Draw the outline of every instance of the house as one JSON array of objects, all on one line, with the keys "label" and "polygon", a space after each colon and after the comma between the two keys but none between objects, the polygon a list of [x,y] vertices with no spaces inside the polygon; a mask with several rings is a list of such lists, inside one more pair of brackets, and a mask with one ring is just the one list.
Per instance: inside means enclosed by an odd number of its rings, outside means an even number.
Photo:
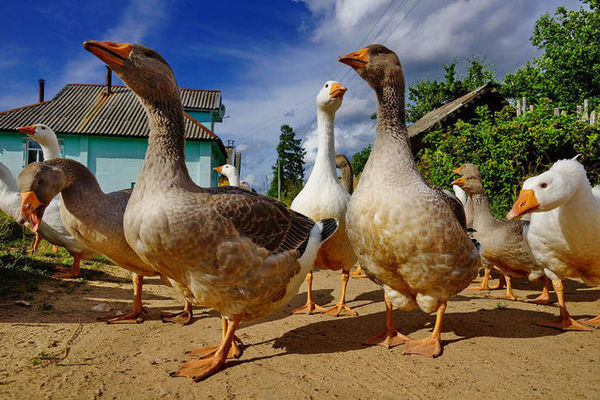
[{"label": "house", "polygon": [[422,147],[422,139],[427,132],[436,130],[452,125],[459,120],[467,121],[476,115],[476,108],[483,105],[487,105],[492,112],[498,111],[510,103],[498,92],[498,85],[490,82],[458,98],[443,105],[428,113],[407,128],[413,154],[416,154]]},{"label": "house", "polygon": [[[40,102],[0,113],[0,159],[16,177],[25,165],[42,159],[40,145],[15,129],[20,126],[44,123],[57,133],[62,155],[80,162],[88,167],[95,175],[102,189],[107,192],[133,187],[144,160],[149,132],[149,127],[145,111],[133,92],[125,86],[111,85],[110,74],[107,70],[106,84],[67,84],[51,100],[43,101],[43,80],[40,80]],[[186,141],[185,150],[186,164],[193,182],[204,187],[217,186],[218,173],[212,168],[225,163],[227,153],[221,140],[214,132],[214,122],[221,122],[225,110],[219,90],[179,89],[184,110]]]}]

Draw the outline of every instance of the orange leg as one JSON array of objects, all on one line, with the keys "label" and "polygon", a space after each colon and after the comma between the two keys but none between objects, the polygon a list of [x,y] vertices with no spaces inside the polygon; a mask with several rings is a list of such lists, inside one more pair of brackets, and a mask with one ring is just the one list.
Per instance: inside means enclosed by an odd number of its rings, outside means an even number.
[{"label": "orange leg", "polygon": [[360,264],[357,264],[357,266],[354,272],[350,273],[350,276],[354,278],[368,278],[368,276],[363,272],[361,267]]},{"label": "orange leg", "polygon": [[213,355],[207,358],[198,360],[190,360],[183,364],[173,376],[179,376],[186,377],[195,381],[201,380],[219,371],[225,362],[230,349],[234,340],[235,335],[234,334],[241,320],[241,315],[236,315],[228,326],[226,333],[217,349]]},{"label": "orange leg", "polygon": [[505,275],[500,275],[497,285],[492,287],[491,285],[489,288],[489,290],[496,290],[504,288],[505,282],[506,282],[506,278]]},{"label": "orange leg", "polygon": [[345,300],[346,288],[348,283],[349,277],[349,270],[343,270],[341,276],[341,284],[342,282],[341,290],[341,294],[339,302],[334,306],[324,311],[323,313],[328,315],[335,316],[345,315],[346,316],[357,316],[358,313],[346,305]]},{"label": "orange leg", "polygon": [[530,302],[538,304],[549,304],[551,301],[550,297],[549,284],[548,277],[547,279],[544,275],[543,279],[544,283],[544,288],[543,286],[542,292],[537,298],[530,300]]},{"label": "orange leg", "polygon": [[[218,349],[219,349],[220,345],[216,345],[207,347],[189,351],[186,354],[193,357],[201,358],[207,358],[214,355]],[[234,335],[232,343],[228,353],[227,358],[238,358],[241,356],[243,343],[238,337]],[[223,315],[221,316],[222,322],[222,340],[224,340],[228,329],[229,323],[227,319]]]},{"label": "orange leg", "polygon": [[52,252],[54,253],[58,253],[59,249],[59,247],[55,245],[53,245],[52,248]]},{"label": "orange leg", "polygon": [[406,342],[406,348],[403,354],[416,354],[432,358],[439,356],[442,352],[441,337],[441,331],[444,313],[446,309],[446,302],[443,302],[438,309],[434,329],[430,336],[427,338],[415,340],[410,340]]},{"label": "orange leg", "polygon": [[481,281],[481,285],[478,287],[471,287],[466,290],[478,290],[476,291],[484,290],[488,290],[490,289],[489,285],[490,273],[490,268],[484,268],[484,275]]},{"label": "orange leg", "polygon": [[161,313],[161,321],[164,323],[175,323],[181,325],[186,325],[192,322],[193,318],[193,312],[192,305],[190,301],[186,300],[183,311],[178,313]]},{"label": "orange leg", "polygon": [[132,282],[133,280],[134,295],[133,302],[132,311],[127,314],[119,316],[111,316],[99,318],[101,320],[106,320],[110,324],[121,324],[142,323],[145,319],[144,315],[146,312],[142,304],[142,293],[143,277],[133,273]]},{"label": "orange leg", "polygon": [[326,309],[318,305],[313,301],[312,294],[312,286],[313,272],[311,271],[306,275],[307,289],[307,301],[305,305],[296,309],[292,311],[292,314],[305,314],[309,315],[315,313],[323,313]]},{"label": "orange leg", "polygon": [[553,286],[558,298],[560,313],[560,319],[556,320],[544,321],[538,322],[537,325],[559,329],[563,330],[590,331],[591,329],[581,324],[573,319],[567,311],[564,296],[564,288],[562,280],[552,280]]},{"label": "orange leg", "polygon": [[399,333],[395,327],[393,321],[393,313],[392,315],[393,306],[386,294],[384,298],[386,307],[386,313],[385,330],[381,333],[365,340],[362,344],[369,345],[377,345],[389,348],[403,344],[410,339],[409,338]]},{"label": "orange leg", "polygon": [[516,301],[517,299],[514,294],[512,287],[512,284],[511,277],[507,275],[504,275],[504,276],[506,283],[506,292],[505,296],[493,296],[496,298],[501,299],[505,299],[509,300]]},{"label": "orange leg", "polygon": [[56,278],[75,278],[79,276],[80,272],[80,265],[82,254],[80,253],[74,253],[74,259],[73,264],[71,268],[67,268],[56,266],[56,268],[63,272],[57,272],[51,275]]},{"label": "orange leg", "polygon": [[600,316],[597,316],[597,317],[582,321],[581,321],[583,324],[591,326],[595,328],[600,329]]},{"label": "orange leg", "polygon": [[31,253],[32,254],[36,251],[40,244],[42,237],[39,233],[35,233],[35,235],[34,242],[32,246]]}]

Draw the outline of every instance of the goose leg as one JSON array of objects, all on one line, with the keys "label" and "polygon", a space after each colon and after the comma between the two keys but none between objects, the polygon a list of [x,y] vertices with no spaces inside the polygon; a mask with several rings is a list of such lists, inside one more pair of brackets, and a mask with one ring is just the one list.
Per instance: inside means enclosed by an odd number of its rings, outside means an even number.
[{"label": "goose leg", "polygon": [[305,305],[296,309],[292,311],[292,314],[305,314],[309,315],[315,313],[323,313],[326,309],[318,305],[313,301],[312,294],[312,286],[313,272],[311,271],[306,275],[307,289],[307,301]]},{"label": "goose leg", "polygon": [[566,308],[564,296],[564,286],[562,280],[552,280],[553,286],[558,298],[560,313],[560,319],[556,320],[542,321],[538,322],[537,325],[554,328],[562,330],[590,331],[591,329],[581,324],[572,318],[571,317]]},{"label": "goose leg", "polygon": [[[186,355],[202,359],[207,358],[214,355],[218,349],[219,349],[220,345],[215,345],[207,347],[188,351]],[[241,348],[243,345],[242,341],[236,336],[234,335],[232,343],[226,358],[238,358],[241,356],[242,352]],[[229,321],[221,314],[222,326],[222,340],[224,340],[229,326]]]},{"label": "goose leg", "polygon": [[583,324],[591,326],[595,328],[600,329],[600,314],[599,316],[587,320],[581,321]]},{"label": "goose leg", "polygon": [[213,355],[207,358],[198,360],[190,360],[185,363],[172,375],[186,377],[195,381],[201,380],[217,372],[222,367],[225,362],[230,349],[234,341],[234,334],[241,320],[241,315],[236,315],[228,326],[226,333],[217,349]]},{"label": "goose leg", "polygon": [[500,275],[498,282],[496,286],[489,286],[489,290],[498,290],[504,288],[504,286],[506,282],[506,276],[504,275]]},{"label": "goose leg", "polygon": [[516,302],[517,298],[515,296],[512,288],[512,284],[511,277],[507,275],[504,275],[504,276],[506,283],[506,294],[503,296],[494,296],[494,298],[511,300]]},{"label": "goose leg", "polygon": [[32,244],[32,248],[30,254],[32,254],[36,251],[40,244],[42,237],[39,233],[35,233],[34,243]]},{"label": "goose leg", "polygon": [[357,266],[354,272],[350,273],[350,276],[354,278],[368,278],[368,276],[363,272],[361,267],[360,264],[357,264]]},{"label": "goose leg", "polygon": [[551,302],[549,288],[549,283],[548,278],[544,276],[543,278],[544,284],[544,288],[543,286],[542,292],[537,298],[530,300],[530,302],[538,304],[548,304]]},{"label": "goose leg", "polygon": [[441,337],[441,331],[444,313],[446,308],[446,301],[438,307],[434,329],[430,336],[427,338],[415,340],[407,340],[404,354],[416,354],[432,358],[439,356],[442,352]]},{"label": "goose leg", "polygon": [[358,313],[345,304],[345,298],[346,290],[350,274],[348,270],[343,270],[341,276],[341,294],[339,302],[334,306],[324,311],[323,313],[328,315],[335,316],[345,315],[346,316],[357,316]]},{"label": "goose leg", "polygon": [[167,313],[165,312],[161,313],[161,321],[164,323],[175,323],[181,325],[186,325],[192,322],[193,318],[193,312],[192,305],[190,301],[186,300],[183,311],[178,313]]},{"label": "goose leg", "polygon": [[64,279],[67,278],[75,278],[79,276],[80,272],[80,264],[82,256],[82,253],[75,253],[73,263],[71,268],[67,268],[58,266],[55,267],[62,272],[57,272],[51,275],[54,278]]},{"label": "goose leg", "polygon": [[59,249],[59,247],[55,245],[53,245],[52,248],[52,253],[58,253]]},{"label": "goose leg", "polygon": [[484,290],[490,290],[489,284],[490,274],[490,268],[484,268],[484,275],[482,279],[481,278],[481,283],[479,287],[471,287],[466,290],[475,290],[479,291]]},{"label": "goose leg", "polygon": [[386,307],[386,313],[385,330],[381,333],[365,340],[362,344],[369,345],[377,345],[389,348],[403,344],[410,339],[398,332],[393,323],[393,313],[392,315],[393,305],[386,294],[384,298]]},{"label": "goose leg", "polygon": [[132,311],[127,314],[119,316],[110,316],[99,318],[101,320],[105,320],[109,324],[121,324],[142,323],[145,319],[144,314],[147,313],[142,304],[142,291],[143,277],[137,274],[133,274],[132,280],[133,282],[134,294]]}]

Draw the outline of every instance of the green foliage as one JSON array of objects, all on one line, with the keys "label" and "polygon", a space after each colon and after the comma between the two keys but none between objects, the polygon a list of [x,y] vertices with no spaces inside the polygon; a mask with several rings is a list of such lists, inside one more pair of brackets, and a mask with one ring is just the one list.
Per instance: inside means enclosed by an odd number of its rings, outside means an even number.
[{"label": "green foliage", "polygon": [[525,178],[541,173],[546,170],[556,161],[582,154],[579,159],[585,166],[590,182],[594,183],[598,181],[600,174],[600,129],[590,126],[575,115],[553,116],[551,102],[540,102],[533,111],[518,117],[513,117],[511,106],[494,115],[484,106],[477,109],[478,116],[469,122],[458,121],[453,127],[428,133],[423,139],[426,146],[417,155],[419,169],[425,178],[432,183],[450,189],[450,183],[458,177],[451,170],[469,161],[480,166],[486,192],[490,198],[491,207],[495,216],[503,218],[510,208]]},{"label": "green foliage", "polygon": [[485,58],[474,57],[467,60],[468,64],[465,76],[457,77],[456,66],[456,62],[443,65],[444,71],[444,81],[424,79],[419,80],[414,86],[409,87],[409,104],[407,108],[407,120],[410,122],[415,122],[428,112],[433,110],[446,103],[472,91],[478,87],[495,80],[495,71],[485,63]]},{"label": "green foliage", "polygon": [[279,143],[277,147],[278,158],[280,161],[280,168],[278,168],[277,162],[272,166],[273,174],[273,179],[267,194],[270,197],[277,198],[278,192],[278,177],[280,171],[281,173],[281,200],[285,202],[289,205],[291,201],[299,192],[303,186],[304,172],[304,156],[306,152],[301,145],[301,139],[296,139],[293,129],[288,125],[282,125]]},{"label": "green foliage", "polygon": [[582,1],[588,4],[591,9],[568,10],[563,7],[558,7],[553,16],[546,14],[537,20],[531,40],[532,44],[544,52],[513,74],[507,74],[502,90],[503,96],[516,98],[526,95],[531,103],[543,98],[548,98],[563,108],[580,104],[588,97],[595,106],[600,98],[600,3],[596,0]]},{"label": "green foliage", "polygon": [[369,145],[353,155],[351,158],[352,171],[355,176],[359,175],[363,170],[370,155],[372,148],[371,143]]}]

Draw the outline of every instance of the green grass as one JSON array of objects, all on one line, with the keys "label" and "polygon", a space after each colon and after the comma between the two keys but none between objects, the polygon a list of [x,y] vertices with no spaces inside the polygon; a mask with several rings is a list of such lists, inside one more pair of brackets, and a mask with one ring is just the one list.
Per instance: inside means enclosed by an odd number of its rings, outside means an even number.
[{"label": "green grass", "polygon": [[[27,252],[33,246],[34,234],[27,229],[22,227],[0,211],[0,298],[19,299],[31,299],[34,293],[39,290],[39,286],[50,279],[56,264],[68,267],[72,266],[73,258],[64,248],[60,248],[58,253],[52,253],[52,245],[44,240],[33,255]],[[102,276],[112,263],[101,255],[91,260],[82,261],[82,276],[73,282],[60,282],[60,286],[70,293],[90,280]],[[50,312],[53,310],[41,308],[41,312]]]},{"label": "green grass", "polygon": [[42,364],[43,361],[49,361],[54,359],[56,357],[52,354],[44,351],[41,351],[39,354],[34,357],[30,359],[31,364],[36,366]]}]

